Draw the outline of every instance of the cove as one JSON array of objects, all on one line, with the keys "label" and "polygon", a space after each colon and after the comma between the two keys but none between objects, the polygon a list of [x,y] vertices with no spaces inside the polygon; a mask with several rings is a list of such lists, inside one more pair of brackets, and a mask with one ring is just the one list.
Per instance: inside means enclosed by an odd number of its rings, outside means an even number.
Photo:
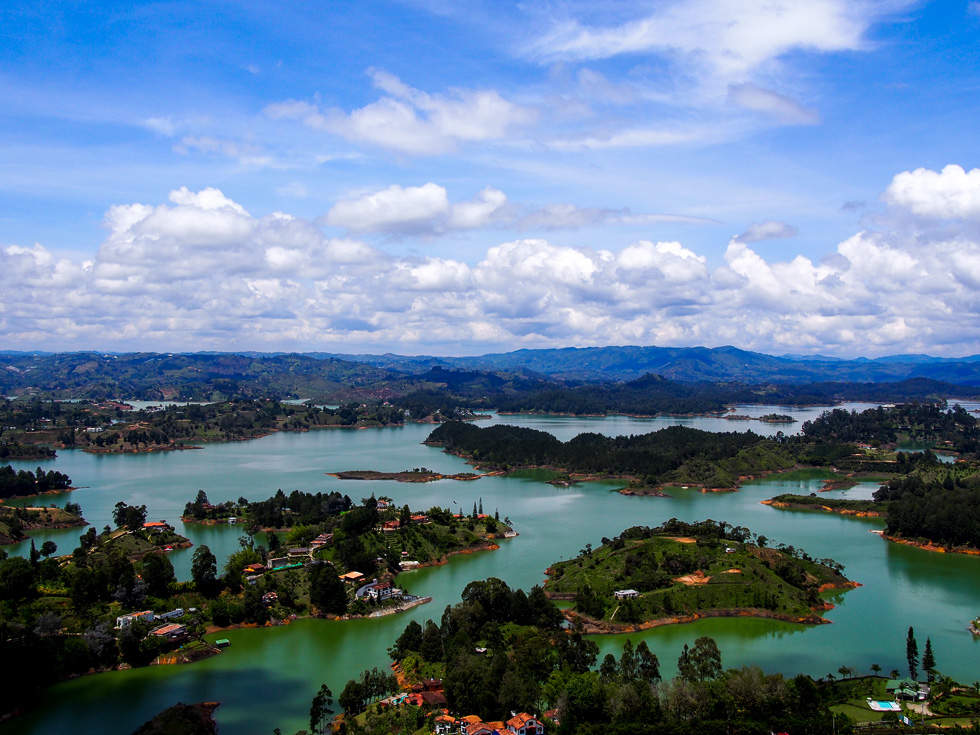
[{"label": "cove", "polygon": [[[980,644],[964,628],[980,609],[980,558],[933,553],[886,542],[868,531],[882,527],[882,521],[760,506],[760,501],[782,492],[816,492],[825,474],[800,471],[748,484],[736,493],[709,494],[672,488],[669,498],[620,496],[613,481],[554,488],[528,472],[519,477],[486,477],[471,483],[442,481],[421,485],[380,481],[344,482],[324,473],[353,469],[402,470],[423,466],[449,474],[470,469],[462,460],[421,444],[433,427],[411,424],[397,428],[354,431],[327,430],[298,434],[277,434],[248,442],[209,445],[194,451],[109,456],[67,451],[41,465],[67,473],[81,489],[43,500],[61,505],[68,499],[81,504],[85,517],[99,528],[110,522],[114,503],[147,504],[150,519],[166,518],[196,544],[207,543],[221,560],[237,547],[241,528],[182,525],[178,519],[183,506],[203,487],[215,503],[240,497],[263,500],[278,489],[337,490],[355,499],[382,492],[417,509],[437,504],[467,511],[482,498],[484,510],[510,517],[521,536],[501,542],[499,550],[452,558],[447,565],[402,574],[398,583],[414,594],[433,596],[433,602],[400,615],[357,621],[302,620],[280,628],[230,630],[226,635],[233,644],[220,655],[192,665],[154,667],[83,677],[42,691],[31,713],[0,725],[0,733],[127,733],[175,701],[220,700],[216,716],[222,733],[292,732],[308,725],[309,702],[323,681],[336,693],[364,668],[388,665],[387,648],[409,620],[438,619],[471,580],[495,576],[525,590],[543,580],[546,566],[633,525],[656,525],[670,518],[724,520],[844,564],[847,576],[865,586],[828,597],[837,607],[826,615],[834,624],[810,627],[759,619],[711,619],[629,635],[634,642],[643,639],[660,658],[664,676],[672,676],[681,647],[703,634],[717,639],[726,667],[758,663],[764,670],[824,676],[847,664],[865,673],[871,664],[903,670],[905,633],[913,625],[921,646],[931,636],[940,671],[968,683],[979,677]],[[797,432],[800,424],[775,425],[710,418],[660,419],[493,416],[489,421],[539,428],[566,440],[587,430],[612,435],[646,433],[674,423],[718,431]],[[814,418],[825,408],[739,407],[741,414],[790,413],[799,419]],[[51,537],[65,553],[76,545],[79,529],[35,535],[37,545]],[[171,554],[180,579],[188,578],[192,548]],[[619,651],[627,636],[596,637],[602,653]],[[829,495],[856,498],[874,489],[873,482]],[[15,463],[16,468],[36,468],[36,461]],[[30,543],[6,549],[24,554]]]}]

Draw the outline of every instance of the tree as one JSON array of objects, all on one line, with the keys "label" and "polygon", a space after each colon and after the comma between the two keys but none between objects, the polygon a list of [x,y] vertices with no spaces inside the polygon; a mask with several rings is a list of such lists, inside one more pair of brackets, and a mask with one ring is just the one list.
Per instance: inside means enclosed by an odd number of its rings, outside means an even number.
[{"label": "tree", "polygon": [[918,669],[917,668],[919,660],[918,653],[917,644],[912,626],[909,626],[906,642],[906,654],[910,678],[916,681]]},{"label": "tree", "polygon": [[115,504],[113,515],[113,520],[117,527],[126,527],[131,530],[135,530],[142,527],[146,520],[147,510],[145,505],[137,506],[129,506],[124,501],[120,501]]},{"label": "tree", "polygon": [[193,554],[191,572],[193,581],[198,590],[206,596],[212,594],[215,588],[217,579],[217,561],[215,556],[207,545],[200,545]]},{"label": "tree", "polygon": [[43,543],[40,550],[40,554],[46,558],[50,557],[53,554],[57,551],[57,545],[54,541],[48,540]]},{"label": "tree", "polygon": [[338,702],[345,712],[352,715],[360,712],[364,707],[364,703],[367,698],[363,685],[359,680],[351,679],[347,683],[338,698]]},{"label": "tree", "polygon": [[693,682],[696,678],[696,671],[691,658],[690,649],[685,642],[677,663],[678,673],[678,677],[684,681]]},{"label": "tree", "polygon": [[19,557],[11,557],[0,563],[0,598],[7,600],[18,600],[33,595],[35,588],[35,580],[34,571],[31,565],[26,559]]},{"label": "tree", "polygon": [[927,676],[927,681],[931,684],[935,678],[936,672],[935,659],[931,644],[931,640],[928,636],[921,661],[922,667]]},{"label": "tree", "polygon": [[345,586],[331,566],[324,564],[312,564],[308,572],[310,587],[309,593],[311,602],[323,613],[329,613],[341,615],[347,611],[348,598]]},{"label": "tree", "polygon": [[403,658],[410,652],[419,652],[421,648],[423,636],[423,631],[422,627],[418,622],[413,620],[408,623],[405,629],[400,636],[396,639],[395,643],[388,651],[390,657],[394,660],[399,660]]},{"label": "tree", "polygon": [[323,733],[327,732],[329,717],[334,711],[332,706],[333,704],[332,692],[324,682],[312,701],[310,712],[310,727],[312,733]]},{"label": "tree", "polygon": [[702,636],[695,640],[694,644],[690,651],[690,660],[694,668],[696,678],[700,682],[717,678],[722,672],[721,656],[720,651],[715,640],[708,636]]},{"label": "tree", "polygon": [[147,586],[147,590],[150,595],[160,598],[169,597],[169,585],[176,582],[173,565],[166,557],[160,554],[149,554],[143,559],[142,578]]},{"label": "tree", "polygon": [[441,662],[443,659],[443,647],[441,633],[438,626],[431,620],[427,620],[425,626],[419,651],[426,662],[432,663]]},{"label": "tree", "polygon": [[876,663],[873,663],[870,668],[874,676],[877,677],[880,673],[882,669],[880,665]]}]

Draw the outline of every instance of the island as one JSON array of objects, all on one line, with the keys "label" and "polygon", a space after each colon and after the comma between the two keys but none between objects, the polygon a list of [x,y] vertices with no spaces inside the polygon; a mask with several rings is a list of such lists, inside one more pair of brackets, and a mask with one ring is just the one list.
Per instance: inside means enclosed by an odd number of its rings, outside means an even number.
[{"label": "island", "polygon": [[397,472],[385,472],[370,470],[360,470],[344,471],[328,474],[341,480],[384,480],[411,483],[425,483],[445,479],[461,481],[467,481],[479,479],[481,475],[476,473],[468,472],[445,475],[423,467]]},{"label": "island", "polygon": [[860,517],[876,517],[885,516],[887,504],[872,500],[862,500],[856,499],[819,497],[815,492],[808,495],[782,494],[760,502],[763,504],[778,508],[809,510],[837,513],[843,515],[852,515]]},{"label": "island", "polygon": [[613,539],[604,538],[597,549],[588,544],[576,558],[552,564],[544,588],[550,599],[574,600],[575,607],[563,613],[588,633],[617,633],[697,620],[706,617],[762,617],[807,624],[820,624],[829,622],[819,614],[833,607],[818,596],[825,590],[857,587],[842,574],[842,566],[830,559],[815,560],[801,550],[785,546],[770,548],[765,537],[753,536],[748,529],[711,521],[687,523],[672,519],[657,527],[632,527]]},{"label": "island", "polygon": [[0,506],[0,545],[14,544],[29,537],[30,530],[64,529],[84,526],[88,523],[81,517],[81,511],[77,504],[68,503],[65,508],[37,506],[24,506],[18,507]]}]

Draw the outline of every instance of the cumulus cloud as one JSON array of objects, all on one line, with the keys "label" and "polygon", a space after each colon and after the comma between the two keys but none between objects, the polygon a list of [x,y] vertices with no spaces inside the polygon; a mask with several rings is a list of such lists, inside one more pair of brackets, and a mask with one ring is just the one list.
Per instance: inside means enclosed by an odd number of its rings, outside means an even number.
[{"label": "cumulus cloud", "polygon": [[[0,247],[0,321],[10,347],[30,347],[41,341],[60,349],[352,349],[416,351],[473,351],[548,346],[613,344],[734,345],[770,352],[824,352],[855,355],[907,351],[960,354],[980,351],[980,239],[961,228],[923,235],[914,218],[895,218],[889,230],[856,232],[818,261],[803,256],[769,259],[753,249],[750,237],[732,238],[721,264],[714,265],[682,242],[643,240],[600,249],[569,247],[544,238],[518,238],[493,246],[472,263],[453,258],[393,256],[352,238],[327,238],[314,223],[282,212],[257,217],[218,189],[175,190],[166,204],[119,204],[106,213],[107,236],[90,263],[56,257],[41,244]],[[408,192],[408,188],[354,199],[344,213],[351,223],[403,222],[426,208],[463,227],[487,220],[506,201],[494,190],[484,190],[459,211],[439,190]]]},{"label": "cumulus cloud", "polygon": [[773,239],[782,239],[798,236],[798,230],[794,227],[783,222],[768,220],[761,222],[753,222],[746,231],[735,237],[734,241],[745,243],[750,243]]},{"label": "cumulus cloud", "polygon": [[929,218],[947,219],[951,218],[980,219],[980,169],[973,169],[968,172],[958,165],[950,164],[938,172],[922,168],[897,174],[882,196],[886,203],[905,209],[916,215]]},{"label": "cumulus cloud", "polygon": [[401,231],[418,229],[422,226],[428,227],[432,219],[445,217],[450,209],[446,189],[433,183],[428,183],[422,186],[404,188],[395,184],[382,191],[364,195],[356,199],[338,202],[326,215],[327,224],[361,232],[393,230]]},{"label": "cumulus cloud", "polygon": [[386,95],[364,107],[347,112],[337,109],[325,109],[315,103],[293,100],[273,104],[266,108],[266,114],[274,119],[298,119],[309,127],[338,135],[353,142],[364,143],[411,154],[436,154],[451,151],[460,143],[498,140],[505,138],[513,131],[531,122],[536,116],[533,110],[506,100],[495,90],[454,89],[448,94],[431,94],[412,88],[393,75],[382,70],[369,70],[374,86]]}]

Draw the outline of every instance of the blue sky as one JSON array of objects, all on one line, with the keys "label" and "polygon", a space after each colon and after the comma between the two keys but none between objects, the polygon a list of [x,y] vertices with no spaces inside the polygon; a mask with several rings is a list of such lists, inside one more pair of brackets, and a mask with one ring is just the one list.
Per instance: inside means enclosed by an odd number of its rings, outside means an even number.
[{"label": "blue sky", "polygon": [[496,3],[409,0],[359,3],[5,3],[0,12],[0,289],[0,344],[9,349],[310,350],[467,354],[529,347],[628,344],[735,346],[767,352],[878,356],[912,351],[951,356],[980,353],[980,181],[978,139],[980,3],[957,0],[657,0],[611,4],[582,2]]}]

